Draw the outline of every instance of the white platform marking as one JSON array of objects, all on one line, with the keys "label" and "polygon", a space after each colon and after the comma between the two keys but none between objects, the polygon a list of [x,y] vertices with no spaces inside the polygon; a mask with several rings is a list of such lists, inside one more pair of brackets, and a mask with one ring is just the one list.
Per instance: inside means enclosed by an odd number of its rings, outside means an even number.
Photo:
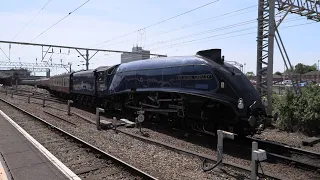
[{"label": "white platform marking", "polygon": [[2,111],[0,109],[0,114],[8,121],[22,134],[41,152],[46,156],[49,161],[53,164],[65,175],[70,179],[73,180],[82,180],[74,173],[60,161],[44,147],[37,141],[31,136],[23,129],[8,116]]}]

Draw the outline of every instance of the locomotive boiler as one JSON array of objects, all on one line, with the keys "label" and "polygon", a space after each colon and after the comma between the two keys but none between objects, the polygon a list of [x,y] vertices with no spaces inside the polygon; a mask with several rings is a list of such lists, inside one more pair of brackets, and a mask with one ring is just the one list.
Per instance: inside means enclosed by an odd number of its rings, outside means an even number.
[{"label": "locomotive boiler", "polygon": [[[221,54],[221,49],[210,49],[197,52],[195,56],[187,56],[167,57],[135,61],[97,69],[72,73],[64,75],[61,79],[68,78],[67,83],[58,83],[69,87],[67,96],[79,104],[97,107],[101,107],[109,111],[119,110],[126,114],[133,114],[139,111],[145,111],[145,116],[150,119],[154,118],[161,121],[166,121],[183,127],[187,129],[199,131],[210,134],[215,133],[217,129],[222,129],[241,134],[253,133],[262,128],[267,116],[265,109],[256,90],[249,80],[240,70],[224,61],[224,57]],[[55,88],[52,93],[59,94],[56,91],[60,88]]]}]

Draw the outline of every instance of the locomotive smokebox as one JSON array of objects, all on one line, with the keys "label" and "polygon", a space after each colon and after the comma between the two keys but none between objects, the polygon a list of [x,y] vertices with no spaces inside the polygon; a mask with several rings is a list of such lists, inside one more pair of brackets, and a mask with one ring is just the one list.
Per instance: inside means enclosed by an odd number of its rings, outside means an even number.
[{"label": "locomotive smokebox", "polygon": [[210,49],[208,50],[198,51],[196,54],[203,57],[207,58],[214,61],[215,62],[219,64],[223,64],[223,58],[221,56],[221,49]]}]

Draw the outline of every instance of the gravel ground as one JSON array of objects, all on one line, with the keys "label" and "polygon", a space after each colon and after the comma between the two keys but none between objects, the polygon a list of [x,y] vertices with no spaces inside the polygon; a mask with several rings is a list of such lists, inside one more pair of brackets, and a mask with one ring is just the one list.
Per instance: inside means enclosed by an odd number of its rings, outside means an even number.
[{"label": "gravel ground", "polygon": [[33,87],[35,86],[23,85],[18,85],[18,89],[29,90],[34,92],[45,93],[49,93],[47,90],[39,88]]},{"label": "gravel ground", "polygon": [[[302,140],[310,138],[307,136],[297,132],[293,133],[284,132],[277,129],[266,129],[259,135],[257,134],[253,137],[255,137],[268,140],[286,144],[292,146],[312,151],[319,152],[320,154],[320,143],[318,143],[312,146],[313,147],[307,146],[303,146],[302,144]],[[95,114],[89,113],[86,111],[71,107],[71,111],[93,119],[95,119]],[[67,105],[65,104],[61,104],[53,102],[47,102],[47,104],[56,107],[67,110]],[[32,99],[32,101],[42,104],[42,100],[38,99]],[[110,119],[107,119],[103,117],[100,118],[103,119],[111,121]]]},{"label": "gravel ground", "polygon": [[[163,179],[177,179],[194,177],[205,178],[211,175],[201,172],[201,162],[199,159],[185,156],[164,149],[132,138],[122,134],[116,134],[111,131],[103,131],[103,133],[97,132],[94,125],[90,124],[75,116],[70,116],[79,122],[78,128],[83,130],[82,137],[87,141],[96,145],[126,161],[132,162],[135,166],[145,170],[147,172],[158,175]],[[282,164],[274,164],[262,163],[263,169],[277,176],[284,177],[291,179],[319,179],[320,176],[306,171],[289,167]],[[160,133],[144,128],[144,129],[150,136],[150,138],[175,145],[187,149],[200,153],[211,155],[215,158],[217,156],[216,151],[194,144]],[[225,161],[246,166],[250,166],[250,161],[241,159],[226,154],[224,155]],[[27,110],[32,111],[39,116],[42,117],[42,107],[36,104],[31,104]],[[73,108],[71,110],[90,118],[94,119],[95,115],[79,109]],[[67,117],[64,112],[53,109],[45,108],[45,110],[58,114],[56,115]],[[66,109],[66,105],[62,104],[52,103],[51,105],[64,109]],[[65,130],[73,129],[71,132],[78,136],[79,130],[69,127]],[[160,158],[167,163],[160,162],[153,164],[154,159]],[[151,157],[152,161],[150,162],[144,162],[145,156]],[[128,129],[125,131],[133,132],[137,132],[137,129]],[[162,168],[168,169],[169,173],[162,175],[164,172]],[[91,137],[100,137],[97,139],[105,139],[105,141],[97,140]],[[180,173],[185,171],[190,171],[186,174]],[[185,165],[183,167],[179,167],[180,163]],[[86,136],[86,134],[91,134],[95,136]],[[135,152],[144,152],[143,155]],[[13,99],[8,98],[10,101],[16,101]],[[23,106],[24,102],[18,104]],[[170,172],[174,169],[177,172]],[[133,154],[138,154],[135,156],[131,155]],[[168,163],[168,159],[172,160]],[[185,174],[189,177],[184,177]],[[60,122],[59,125],[64,123]]]},{"label": "gravel ground", "polygon": [[[97,158],[95,153],[90,151],[90,152],[83,148],[79,148],[78,143],[74,143],[73,140],[68,139],[70,138],[61,137],[55,132],[50,132],[50,128],[48,129],[45,125],[38,121],[30,120],[30,117],[22,113],[19,113],[18,110],[14,109],[2,102],[0,102],[0,107],[3,106],[5,107],[4,112],[11,115],[12,118],[19,124],[28,132],[30,132],[30,135],[34,137],[43,145],[63,162],[66,163],[73,162],[80,159],[94,159],[92,160],[86,161],[79,163],[71,163],[68,167],[75,172],[80,171],[89,167],[92,167],[98,164],[105,166],[110,168],[105,168],[105,171],[110,173],[110,170],[120,172],[120,174],[114,174],[112,179],[123,179],[121,174],[128,174],[130,178],[134,179],[135,175],[130,174],[124,169],[117,164],[114,164],[114,161],[110,160],[101,159]],[[55,138],[57,137],[65,140],[60,142],[49,142],[43,141],[43,135],[42,131],[31,131],[35,127],[39,130],[45,129],[46,135],[44,136]],[[78,149],[68,152],[64,152],[64,154],[58,152],[55,150],[60,150],[65,149],[71,147],[78,147]],[[81,173],[80,177],[86,176],[87,173]]]},{"label": "gravel ground", "polygon": [[[203,172],[201,166],[202,161],[200,159],[184,155],[179,154],[161,147],[149,144],[122,134],[117,134],[112,131],[97,131],[95,125],[90,125],[84,121],[79,121],[79,125],[76,127],[68,125],[65,123],[56,119],[42,112],[42,107],[36,104],[28,104],[24,101],[13,99],[4,95],[0,95],[0,97],[4,97],[8,100],[30,112],[63,129],[113,155],[161,179],[239,179],[239,177],[248,177],[248,174],[225,167],[227,173]],[[88,117],[88,112],[79,112]],[[47,110],[50,108],[43,108]]]},{"label": "gravel ground", "polygon": [[296,133],[291,133],[283,131],[281,131],[277,129],[266,129],[260,135],[256,135],[253,137],[255,137],[272,141],[274,141],[286,144],[291,146],[309,150],[312,151],[319,152],[320,154],[320,143],[318,143],[312,146],[313,147],[307,146],[303,146],[301,141],[306,139],[311,138],[301,133],[294,132]]}]

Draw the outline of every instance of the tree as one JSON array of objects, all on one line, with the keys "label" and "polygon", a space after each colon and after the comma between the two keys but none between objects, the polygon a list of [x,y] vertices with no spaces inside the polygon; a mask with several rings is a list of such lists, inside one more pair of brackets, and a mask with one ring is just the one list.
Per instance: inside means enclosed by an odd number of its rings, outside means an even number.
[{"label": "tree", "polygon": [[315,71],[317,70],[316,65],[316,64],[309,66],[311,65],[305,65],[301,63],[298,63],[295,67],[295,72],[299,74],[300,76],[300,82],[301,80],[301,75],[306,73],[308,72]]},{"label": "tree", "polygon": [[282,76],[282,73],[278,71],[274,73],[277,75]]},{"label": "tree", "polygon": [[250,79],[254,78],[252,77],[256,75],[251,71],[249,72],[248,73],[247,71],[246,76]]}]

